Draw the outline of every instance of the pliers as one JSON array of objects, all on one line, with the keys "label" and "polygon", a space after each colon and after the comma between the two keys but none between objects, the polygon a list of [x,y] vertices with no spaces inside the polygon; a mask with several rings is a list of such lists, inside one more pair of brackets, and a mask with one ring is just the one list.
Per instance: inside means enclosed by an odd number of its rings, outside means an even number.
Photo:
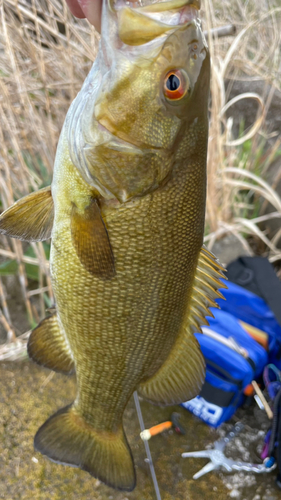
[{"label": "pliers", "polygon": [[230,472],[234,470],[238,471],[240,470],[249,471],[257,473],[262,473],[269,472],[275,468],[276,464],[269,463],[266,459],[263,464],[256,464],[240,461],[230,459],[225,456],[223,451],[225,447],[244,427],[241,423],[237,423],[232,429],[224,438],[219,440],[214,443],[214,449],[182,453],[182,457],[194,457],[209,458],[210,462],[194,475],[192,479],[197,479],[209,472],[223,467],[226,471]]}]

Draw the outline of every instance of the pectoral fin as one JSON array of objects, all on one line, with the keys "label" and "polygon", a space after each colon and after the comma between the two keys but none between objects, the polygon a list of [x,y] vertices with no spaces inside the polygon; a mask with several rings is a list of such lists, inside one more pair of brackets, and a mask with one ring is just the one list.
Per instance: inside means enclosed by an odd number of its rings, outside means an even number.
[{"label": "pectoral fin", "polygon": [[81,213],[73,203],[71,218],[71,228],[72,240],[75,250],[80,261],[89,273],[97,277],[105,280],[113,278],[115,274],[114,257],[106,227],[102,218],[100,210],[96,200],[92,200],[89,206]]},{"label": "pectoral fin", "polygon": [[225,285],[219,280],[224,277],[222,272],[224,269],[212,254],[204,246],[201,250],[194,279],[192,294],[185,322],[179,335],[167,359],[163,365],[154,376],[139,386],[138,390],[139,394],[153,403],[167,405],[177,404],[188,400],[198,395],[203,385],[205,374],[205,362],[199,344],[193,334],[201,331],[201,324],[209,324],[205,317],[211,314],[208,307],[213,306],[218,307],[214,299],[222,296],[217,288],[225,288]]},{"label": "pectoral fin", "polygon": [[63,332],[61,331],[56,312],[40,322],[38,326],[33,330],[29,338],[27,349],[29,357],[38,364],[48,368],[52,370],[66,374],[69,374],[74,371],[74,364],[68,344]]},{"label": "pectoral fin", "polygon": [[51,237],[54,215],[54,206],[51,191],[51,186],[30,194],[22,198],[2,213],[0,217],[0,233],[12,237],[27,241],[43,241]]}]

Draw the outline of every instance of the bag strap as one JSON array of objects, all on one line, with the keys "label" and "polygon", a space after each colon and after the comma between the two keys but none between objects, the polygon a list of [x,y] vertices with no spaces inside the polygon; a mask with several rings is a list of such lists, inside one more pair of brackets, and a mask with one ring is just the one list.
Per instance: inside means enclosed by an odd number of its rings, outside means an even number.
[{"label": "bag strap", "polygon": [[277,435],[277,445],[276,454],[278,473],[277,479],[281,480],[281,419],[281,389],[279,390],[280,394],[278,408],[278,415],[279,421]]},{"label": "bag strap", "polygon": [[[273,409],[273,419],[272,423],[271,434],[269,444],[268,456],[272,456],[274,455],[275,447],[279,428],[280,430],[281,428],[281,420],[280,422],[280,426],[279,424],[281,408],[281,389],[280,389],[277,394],[274,400]],[[281,453],[279,458],[281,462]],[[281,447],[280,449],[280,454],[281,452]],[[281,464],[280,462],[280,466],[281,468]]]}]

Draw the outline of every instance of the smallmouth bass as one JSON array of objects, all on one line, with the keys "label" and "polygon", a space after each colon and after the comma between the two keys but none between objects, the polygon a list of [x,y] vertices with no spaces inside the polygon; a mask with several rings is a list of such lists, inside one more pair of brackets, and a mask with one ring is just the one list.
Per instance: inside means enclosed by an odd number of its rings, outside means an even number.
[{"label": "smallmouth bass", "polygon": [[101,41],[98,56],[80,92],[70,108],[59,140],[52,185],[18,201],[0,216],[0,232],[28,241],[39,241],[52,237],[50,263],[51,276],[56,302],[56,311],[33,330],[28,343],[28,353],[34,361],[55,371],[70,373],[75,370],[77,378],[77,395],[73,404],[59,411],[45,422],[35,435],[35,448],[54,461],[79,467],[113,487],[129,491],[135,487],[135,472],[131,454],[122,425],[123,412],[134,390],[154,404],[171,405],[185,401],[198,394],[204,380],[204,361],[193,333],[199,331],[221,287],[222,268],[211,253],[202,247],[203,239],[206,187],[206,168],[210,66],[209,53],[198,18],[199,0],[174,0],[137,6],[128,2],[104,0]]}]

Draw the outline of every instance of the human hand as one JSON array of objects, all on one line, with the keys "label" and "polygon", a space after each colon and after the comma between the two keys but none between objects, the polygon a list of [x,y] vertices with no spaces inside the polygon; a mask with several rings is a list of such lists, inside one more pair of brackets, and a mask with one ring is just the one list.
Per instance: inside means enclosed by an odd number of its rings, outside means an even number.
[{"label": "human hand", "polygon": [[90,23],[93,24],[97,31],[100,32],[101,28],[101,18],[102,0],[66,0],[69,8],[73,15],[78,18],[87,18]]}]

